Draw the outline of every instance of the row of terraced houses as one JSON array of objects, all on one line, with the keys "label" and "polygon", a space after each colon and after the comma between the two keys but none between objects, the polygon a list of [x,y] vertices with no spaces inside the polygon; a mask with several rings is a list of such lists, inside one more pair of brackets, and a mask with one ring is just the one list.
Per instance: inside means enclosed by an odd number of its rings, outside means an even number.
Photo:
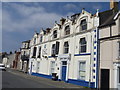
[{"label": "row of terraced houses", "polygon": [[75,14],[70,17],[60,19],[60,23],[55,22],[54,26],[51,28],[41,29],[39,33],[35,32],[31,40],[25,41],[22,42],[21,52],[19,64],[19,68],[25,72],[28,72],[29,74],[42,77],[61,81],[65,81],[67,83],[71,83],[87,87],[96,88],[119,88],[120,90],[120,12],[118,8],[118,2],[113,2],[115,1],[111,0],[110,5],[110,10],[105,11],[100,13],[98,9],[95,14],[92,14],[83,9],[82,9],[81,13],[79,13]]}]

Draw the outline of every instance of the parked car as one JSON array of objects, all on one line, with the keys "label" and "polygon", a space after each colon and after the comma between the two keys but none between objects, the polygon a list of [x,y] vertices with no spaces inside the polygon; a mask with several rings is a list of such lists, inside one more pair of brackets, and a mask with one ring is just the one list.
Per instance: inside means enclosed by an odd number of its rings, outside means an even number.
[{"label": "parked car", "polygon": [[5,71],[6,71],[5,65],[4,64],[0,64],[0,70]]}]

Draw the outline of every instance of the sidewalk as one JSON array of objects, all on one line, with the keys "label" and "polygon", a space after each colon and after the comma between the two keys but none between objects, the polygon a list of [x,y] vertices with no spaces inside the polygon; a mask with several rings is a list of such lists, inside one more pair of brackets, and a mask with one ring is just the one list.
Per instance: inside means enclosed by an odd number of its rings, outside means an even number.
[{"label": "sidewalk", "polygon": [[29,79],[36,81],[41,83],[41,82],[46,84],[49,85],[53,86],[57,88],[84,88],[84,87],[76,85],[75,85],[61,81],[53,81],[53,80],[41,77],[39,77],[27,74],[24,73],[16,70],[14,69],[7,69],[7,72],[9,72],[16,75]]}]

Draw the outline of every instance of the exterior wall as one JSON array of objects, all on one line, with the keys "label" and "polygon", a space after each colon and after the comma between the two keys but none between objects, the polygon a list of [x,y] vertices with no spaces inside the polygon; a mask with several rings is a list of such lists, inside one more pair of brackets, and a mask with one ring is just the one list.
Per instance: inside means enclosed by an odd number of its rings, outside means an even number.
[{"label": "exterior wall", "polygon": [[9,54],[11,55],[7,55],[7,56],[3,58],[3,63],[7,66],[5,67],[12,68],[13,68],[13,62],[15,59],[15,54]]},{"label": "exterior wall", "polygon": [[[96,39],[95,34],[96,36],[96,32],[95,31],[97,26],[93,23],[97,23],[97,18],[96,18],[89,13],[83,10],[82,12],[76,20],[75,24],[73,24],[71,20],[67,18],[63,25],[59,26],[61,25],[55,24],[54,26],[49,33],[45,34],[45,35],[43,34],[44,32],[42,29],[38,35],[36,32],[30,42],[30,52],[29,69],[29,73],[31,74],[38,75],[46,77],[47,74],[50,79],[51,73],[51,62],[55,60],[55,64],[54,73],[57,73],[58,79],[61,80],[62,80],[62,61],[67,61],[66,70],[66,76],[65,81],[67,81],[71,83],[77,83],[77,84],[89,87],[89,81],[91,85],[90,87],[97,87],[95,86],[96,80],[96,64],[95,66],[93,65],[97,63],[95,62],[94,61],[94,46]],[[79,80],[78,77],[78,69],[79,65],[78,65],[80,61],[86,61],[85,78],[85,80]],[[84,36],[87,42],[87,51],[84,53],[79,53],[79,46],[80,38],[83,38]],[[52,45],[57,43],[56,42],[56,41],[60,42],[59,49],[59,54],[54,56],[52,56]],[[88,23],[87,24],[87,30],[83,31],[80,28],[80,23],[82,19],[86,19]],[[66,54],[64,54],[64,42],[65,42],[68,41],[69,45],[69,52]],[[71,26],[70,27],[70,33],[69,35],[65,35],[64,32],[65,32],[64,30],[67,25]],[[57,38],[54,39],[53,36],[53,31],[56,30],[57,30],[58,36],[57,34]],[[37,47],[36,55],[33,59],[33,51],[34,47]],[[39,58],[38,59],[39,47],[41,47],[41,57]],[[43,35],[43,39],[41,43],[40,41],[40,36]],[[34,43],[34,38],[37,38],[36,44],[32,44]],[[39,66],[38,64],[39,62]]]},{"label": "exterior wall", "polygon": [[100,40],[100,69],[109,69],[110,71],[110,81],[109,85],[110,83],[110,88],[117,88],[117,83],[116,85],[117,81],[115,80],[118,80],[114,77],[117,77],[117,73],[116,75],[117,72],[115,68],[116,62],[119,63],[120,58],[118,56],[118,41],[120,41],[118,36],[118,38],[114,38],[111,36],[115,36],[119,35],[119,33],[120,27],[119,29],[120,21],[119,23],[120,17],[118,17],[118,18],[115,22],[116,24],[112,26],[111,25],[111,29],[109,26],[104,28],[101,28],[99,31],[99,33],[100,39],[108,37],[111,37],[111,39],[108,39]]}]

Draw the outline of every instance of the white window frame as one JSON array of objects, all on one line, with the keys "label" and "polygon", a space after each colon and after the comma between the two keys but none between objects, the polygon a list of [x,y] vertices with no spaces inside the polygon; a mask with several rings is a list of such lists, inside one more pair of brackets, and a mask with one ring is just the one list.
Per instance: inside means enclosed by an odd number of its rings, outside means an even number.
[{"label": "white window frame", "polygon": [[[53,72],[54,74],[55,72],[55,61],[51,61],[50,72],[51,76]],[[54,67],[53,65],[54,62]]]},{"label": "white window frame", "polygon": [[[80,80],[85,80],[86,78],[86,61],[79,61],[78,64],[78,79]],[[84,63],[85,64],[84,69],[85,70],[80,69],[80,63]],[[81,73],[79,72],[84,72],[84,76],[83,76],[79,74]],[[84,79],[82,78],[84,77]]]},{"label": "white window frame", "polygon": [[[56,45],[57,44],[52,44],[52,54],[56,54]],[[54,49],[53,46],[54,45]]]},{"label": "white window frame", "polygon": [[120,41],[118,41],[118,58],[120,58]]},{"label": "white window frame", "polygon": [[[65,54],[69,53],[69,42],[67,41],[65,42],[64,42],[64,54]],[[65,47],[65,43],[67,43],[68,43],[68,47]],[[67,48],[68,50],[68,52],[65,51]]]},{"label": "white window frame", "polygon": [[[71,35],[70,34],[70,25],[66,25],[64,31],[64,35]],[[69,29],[66,29],[66,27],[69,27]],[[67,33],[66,34],[66,32],[67,32]],[[69,31],[69,34],[68,33]]]},{"label": "white window frame", "polygon": [[[81,20],[80,23],[80,31],[82,31],[87,30],[88,26],[87,28],[87,19],[85,18]],[[86,23],[81,25],[81,22],[84,20],[86,20]],[[86,24],[86,29],[82,29],[82,26],[85,26]]]},{"label": "white window frame", "polygon": [[[80,37],[79,44],[79,53],[86,53],[87,51],[87,42],[85,37],[81,38]],[[84,46],[86,46],[86,51],[85,52],[81,52],[81,47]],[[86,44],[82,44],[82,46],[80,41],[80,40],[84,38],[86,42]]]}]

